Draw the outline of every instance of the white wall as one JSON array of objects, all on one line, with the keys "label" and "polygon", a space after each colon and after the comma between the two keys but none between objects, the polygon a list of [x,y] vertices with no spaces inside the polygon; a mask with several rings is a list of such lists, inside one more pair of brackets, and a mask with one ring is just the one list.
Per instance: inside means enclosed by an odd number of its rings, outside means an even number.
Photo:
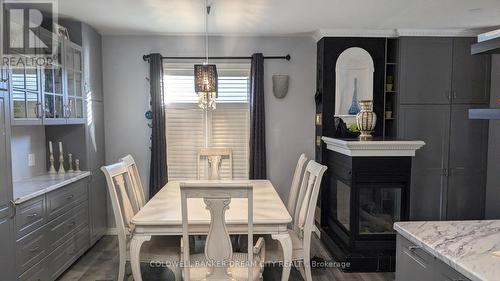
[{"label": "white wall", "polygon": [[[316,69],[316,43],[311,37],[210,37],[210,56],[248,56],[258,51],[266,55],[281,55],[290,54],[293,59],[289,62],[282,60],[265,60],[266,132],[268,176],[278,190],[282,198],[286,200],[294,168],[300,153],[305,152],[310,158],[314,158],[314,121],[315,105],[314,101]],[[145,78],[149,75],[148,64],[142,60],[142,55],[157,52],[165,56],[201,56],[205,53],[203,37],[174,36],[103,36],[103,64],[106,146],[106,162],[111,163],[126,154],[131,153],[138,163],[139,169],[146,192],[149,184],[150,132],[143,113],[148,109],[149,87]],[[273,97],[271,74],[290,74],[290,85],[287,97],[280,100]]]}]

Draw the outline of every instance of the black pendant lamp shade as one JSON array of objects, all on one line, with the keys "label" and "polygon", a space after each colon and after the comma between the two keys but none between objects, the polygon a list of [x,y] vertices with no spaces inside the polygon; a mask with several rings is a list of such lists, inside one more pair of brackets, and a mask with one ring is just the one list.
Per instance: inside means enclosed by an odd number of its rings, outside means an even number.
[{"label": "black pendant lamp shade", "polygon": [[218,77],[216,68],[216,64],[196,64],[194,66],[195,88],[195,92],[199,94],[200,93],[214,93],[217,98],[218,86]]}]

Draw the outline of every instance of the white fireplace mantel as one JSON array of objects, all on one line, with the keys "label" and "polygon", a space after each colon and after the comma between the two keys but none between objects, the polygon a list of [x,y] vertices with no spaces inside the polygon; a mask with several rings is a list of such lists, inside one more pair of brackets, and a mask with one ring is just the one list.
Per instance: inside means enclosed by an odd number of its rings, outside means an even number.
[{"label": "white fireplace mantel", "polygon": [[327,149],[352,157],[361,157],[365,156],[374,157],[385,157],[383,156],[395,157],[402,156],[411,157],[415,156],[415,152],[426,144],[424,141],[390,140],[379,139],[375,138],[366,140],[350,139],[344,139],[332,138],[323,136],[322,138],[323,142],[327,145]]}]

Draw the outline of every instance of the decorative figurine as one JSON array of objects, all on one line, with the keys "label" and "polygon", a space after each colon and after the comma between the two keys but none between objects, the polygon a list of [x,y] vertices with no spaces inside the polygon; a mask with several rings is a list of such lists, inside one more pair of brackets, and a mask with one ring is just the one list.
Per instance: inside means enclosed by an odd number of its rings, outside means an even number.
[{"label": "decorative figurine", "polygon": [[60,164],[58,172],[60,174],[65,174],[64,163],[64,157],[63,153],[62,142],[59,142],[59,164]]},{"label": "decorative figurine", "polygon": [[53,146],[52,141],[49,141],[49,161],[50,165],[48,173],[51,174],[56,174],[57,172],[54,165],[55,159],[54,161],[53,150]]},{"label": "decorative figurine", "polygon": [[68,155],[69,168],[68,171],[69,173],[73,173],[74,172],[73,168],[72,159],[72,155],[70,152]]},{"label": "decorative figurine", "polygon": [[80,167],[80,163],[79,159],[75,159],[75,172],[79,173],[80,171],[81,173]]}]

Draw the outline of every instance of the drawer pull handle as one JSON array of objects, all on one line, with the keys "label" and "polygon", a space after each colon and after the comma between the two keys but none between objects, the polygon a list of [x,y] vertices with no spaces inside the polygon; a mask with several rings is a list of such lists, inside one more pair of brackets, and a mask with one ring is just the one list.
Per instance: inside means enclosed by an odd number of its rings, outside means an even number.
[{"label": "drawer pull handle", "polygon": [[39,250],[39,246],[35,246],[37,247],[34,247],[27,250],[32,253],[33,252],[35,252]]},{"label": "drawer pull handle", "polygon": [[73,227],[77,224],[74,222],[70,222],[72,223],[68,223],[67,226],[69,227]]},{"label": "drawer pull handle", "polygon": [[69,195],[65,198],[68,200],[72,199],[74,196],[75,195],[70,194],[72,195]]},{"label": "drawer pull handle", "polygon": [[38,216],[38,214],[37,213],[34,213],[30,214],[26,217],[30,218],[34,218]]},{"label": "drawer pull handle", "polygon": [[419,246],[408,246],[408,250],[413,251],[420,249],[422,248]]}]

